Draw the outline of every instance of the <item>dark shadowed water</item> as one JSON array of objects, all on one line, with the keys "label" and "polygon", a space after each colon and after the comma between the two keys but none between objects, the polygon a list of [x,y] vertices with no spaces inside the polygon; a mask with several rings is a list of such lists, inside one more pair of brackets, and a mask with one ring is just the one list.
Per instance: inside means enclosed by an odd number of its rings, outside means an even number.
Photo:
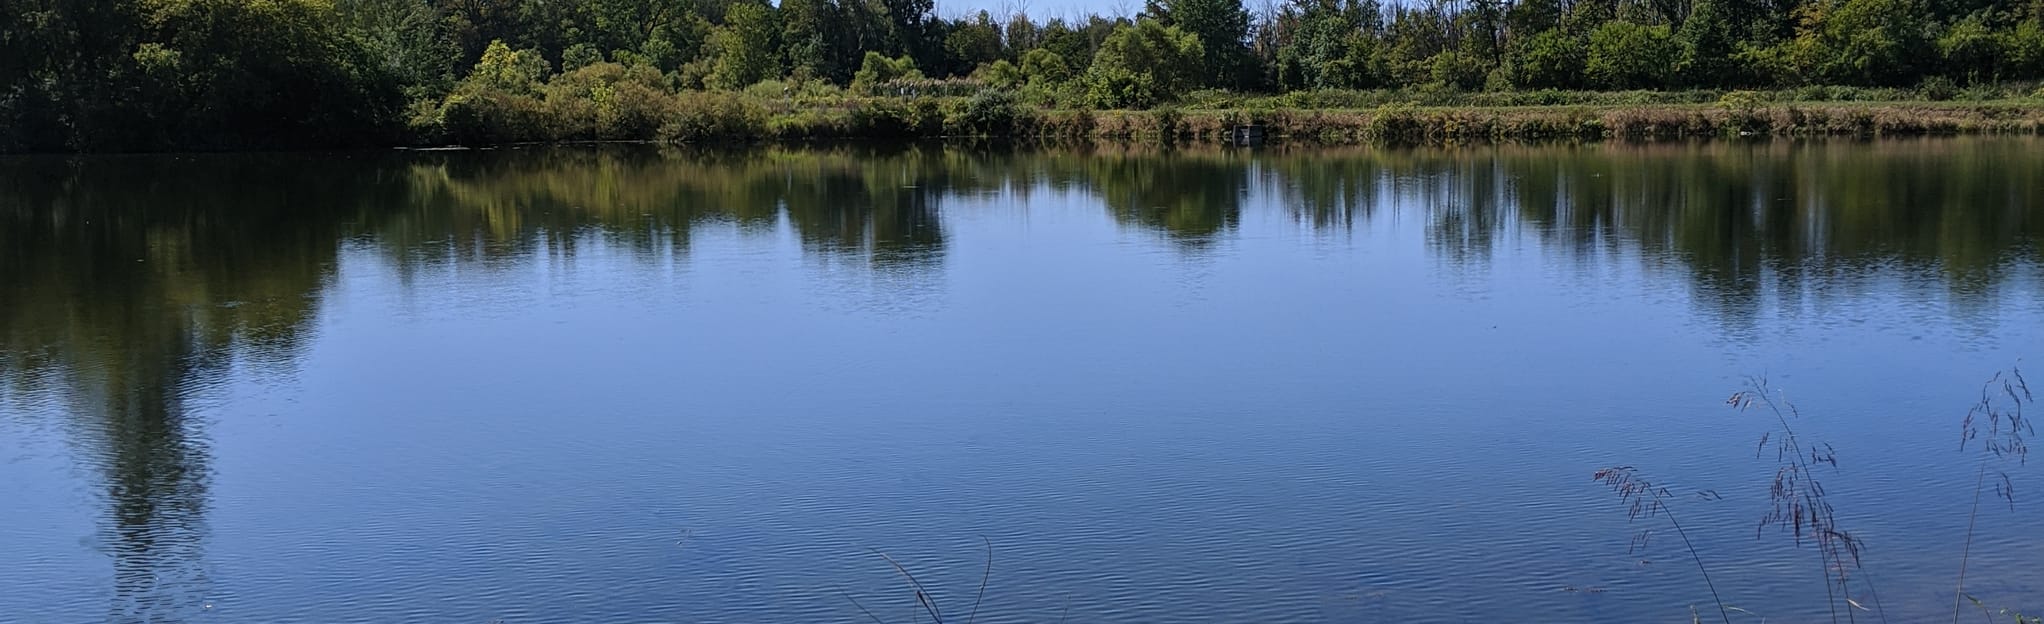
[{"label": "dark shadowed water", "polygon": [[[1761,530],[1776,456],[1754,452],[1771,419],[1724,405],[1748,375],[1765,375],[1802,409],[1797,433],[1835,448],[1839,467],[1821,471],[1840,524],[1865,540],[1857,621],[1948,618],[1979,455],[1959,450],[1961,420],[1990,375],[2028,359],[2044,372],[2044,144],[2034,140],[1950,139],[1916,141],[1324,151],[1014,151],[943,147],[694,153],[635,149],[324,155],[154,156],[0,160],[0,620],[11,622],[835,622],[914,622],[914,596],[876,548],[919,577],[951,623],[965,621],[993,546],[981,622],[1689,622],[1692,605],[1715,620],[1709,591],[1661,517],[1628,522],[1626,505],[1589,478],[1598,467],[1625,463],[1662,482],[1726,602],[1776,622],[1829,621],[1817,551]],[[2043,468],[2014,469],[2017,500],[1982,506],[1967,588],[1996,607],[2044,610]],[[1655,530],[1644,551],[1627,551],[1637,529]]]}]

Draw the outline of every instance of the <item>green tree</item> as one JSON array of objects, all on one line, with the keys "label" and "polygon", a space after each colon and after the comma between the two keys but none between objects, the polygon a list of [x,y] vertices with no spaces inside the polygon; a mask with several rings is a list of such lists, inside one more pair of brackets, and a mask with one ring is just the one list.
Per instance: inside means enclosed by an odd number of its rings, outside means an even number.
[{"label": "green tree", "polygon": [[1677,74],[1690,84],[1702,86],[1736,85],[1750,81],[1750,74],[1738,59],[1739,45],[1745,38],[1740,29],[1742,15],[1736,0],[1696,0],[1675,35],[1679,53]]},{"label": "green tree", "polygon": [[1143,19],[1132,25],[1118,29],[1102,43],[1086,76],[1088,95],[1095,105],[1109,108],[1146,107],[1175,99],[1197,84],[1199,62],[1204,56],[1203,46],[1197,37],[1176,27],[1166,26],[1155,20]]},{"label": "green tree", "polygon": [[970,73],[978,67],[1002,58],[1004,54],[1000,26],[994,23],[987,11],[980,11],[972,20],[960,20],[952,24],[944,40],[944,48],[947,73],[953,75]]},{"label": "green tree", "polygon": [[1379,8],[1374,0],[1359,2],[1319,0],[1298,0],[1278,17],[1275,66],[1278,87],[1282,89],[1365,88],[1382,85],[1383,79],[1378,53]]},{"label": "green tree", "polygon": [[348,144],[368,140],[387,140],[403,107],[402,80],[341,29],[342,23],[332,4],[321,0],[187,0],[144,3],[146,26],[138,34],[143,47],[129,57],[139,63],[175,63],[175,69],[138,84],[149,91],[136,94],[139,118],[150,129],[113,140],[119,142],[146,137],[141,144],[169,147]]},{"label": "green tree", "polygon": [[1516,86],[1526,88],[1573,88],[1581,86],[1588,56],[1583,41],[1569,35],[1558,29],[1550,29],[1538,33],[1517,43],[1508,55],[1512,82]]},{"label": "green tree", "polygon": [[1952,75],[1966,77],[1968,82],[1997,78],[2001,72],[2003,63],[2015,55],[2004,49],[2004,39],[1995,32],[1990,22],[1991,17],[1987,11],[1975,13],[1953,24],[1936,42],[1945,71]]},{"label": "green tree", "polygon": [[439,32],[439,15],[423,0],[338,0],[335,4],[338,19],[378,70],[403,82],[409,98],[439,97],[451,86],[458,49]]},{"label": "green tree", "polygon": [[850,79],[850,71],[841,71],[843,64],[836,62],[835,45],[830,34],[840,30],[829,26],[836,16],[835,6],[825,0],[782,0],[778,6],[782,27],[781,39],[791,76],[800,80],[821,79],[843,82]]},{"label": "green tree", "polygon": [[1028,85],[1042,87],[1050,87],[1062,84],[1071,79],[1073,72],[1069,62],[1057,53],[1043,48],[1031,49],[1022,56],[1020,71]]},{"label": "green tree", "polygon": [[1204,86],[1238,88],[1248,86],[1249,56],[1246,44],[1249,33],[1249,15],[1239,0],[1146,0],[1144,16],[1194,36],[1202,49],[1195,76],[1196,85]]},{"label": "green tree", "polygon": [[1650,26],[1622,21],[1611,21],[1591,31],[1585,64],[1586,75],[1596,86],[1615,89],[1657,88],[1666,85],[1675,75],[1675,62],[1680,52],[1669,28],[1664,25]]},{"label": "green tree", "polygon": [[2044,76],[2044,15],[2036,15],[2023,20],[2014,25],[2012,30],[2001,35],[2005,59],[2011,73],[2019,77],[2034,78]]},{"label": "green tree", "polygon": [[461,84],[461,90],[473,92],[488,89],[518,95],[536,95],[551,72],[548,62],[537,50],[528,49],[514,50],[502,40],[491,42],[485,49],[481,58]]},{"label": "green tree", "polygon": [[1934,51],[1921,20],[1926,9],[1922,0],[1843,0],[1834,6],[1813,5],[1805,8],[1800,31],[1793,44],[1792,61],[1804,75],[1833,83],[1875,85],[1911,84],[1921,76],[1924,60],[1934,58]]},{"label": "green tree", "polygon": [[705,85],[715,88],[737,90],[766,79],[780,77],[784,74],[779,45],[780,26],[776,21],[773,7],[747,2],[728,7],[725,15],[726,23],[714,31],[711,39],[714,61]]}]

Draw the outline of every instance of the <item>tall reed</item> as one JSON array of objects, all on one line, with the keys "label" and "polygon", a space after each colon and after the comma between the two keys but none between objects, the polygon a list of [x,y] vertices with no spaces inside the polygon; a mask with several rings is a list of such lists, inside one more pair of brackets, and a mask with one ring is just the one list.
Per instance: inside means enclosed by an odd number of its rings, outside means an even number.
[{"label": "tall reed", "polygon": [[1790,421],[1800,419],[1800,411],[1763,377],[1748,378],[1747,388],[1731,396],[1726,403],[1742,411],[1760,411],[1772,417],[1775,428],[1764,433],[1756,447],[1756,459],[1771,447],[1776,451],[1777,466],[1769,487],[1770,509],[1760,520],[1756,533],[1771,528],[1790,533],[1798,547],[1811,540],[1816,544],[1825,581],[1827,605],[1834,623],[1840,620],[1841,606],[1846,622],[1857,621],[1852,609],[1865,608],[1851,597],[1852,573],[1860,568],[1863,542],[1852,533],[1840,528],[1816,467],[1825,465],[1834,471],[1838,469],[1837,452],[1829,443],[1804,441]]},{"label": "tall reed", "polygon": [[[1727,607],[1712,580],[1699,552],[1668,505],[1669,490],[1639,476],[1632,466],[1616,466],[1597,471],[1593,476],[1595,480],[1608,486],[1620,496],[1621,501],[1629,503],[1628,518],[1635,521],[1644,517],[1665,517],[1677,533],[1698,569],[1716,605],[1725,624],[1730,624]],[[1635,535],[1629,549],[1643,549],[1651,535],[1651,529],[1643,529]]]},{"label": "tall reed", "polygon": [[[1864,541],[1840,525],[1822,478],[1839,470],[1838,451],[1831,445],[1808,437],[1796,427],[1802,416],[1797,407],[1763,377],[1753,377],[1725,402],[1741,412],[1765,414],[1770,422],[1755,448],[1756,459],[1773,449],[1775,466],[1768,483],[1769,507],[1756,526],[1756,538],[1771,529],[1790,535],[1795,545],[1815,544],[1826,588],[1826,606],[1833,621],[1856,622],[1856,611],[1871,611],[1886,621],[1877,590],[1863,569]],[[2019,367],[1995,373],[1982,387],[1979,396],[1960,423],[1960,450],[1977,453],[1976,480],[1954,592],[1953,620],[1955,624],[1968,600],[1992,620],[1995,616],[1981,599],[1966,592],[1965,585],[1981,504],[1990,491],[2013,511],[2015,491],[2010,469],[2027,464],[2028,438],[2036,434],[2026,411],[2036,400]],[[1643,479],[1631,465],[1600,469],[1592,476],[1629,502],[1629,518],[1665,517],[1681,538],[1727,624],[1730,610],[1745,611],[1727,606],[1712,582],[1702,556],[1668,506],[1669,490]],[[2044,620],[2003,609],[2001,613],[2022,624],[2044,624]],[[1855,582],[1875,604],[1871,610],[1854,597]],[[1632,549],[1643,546],[1650,532],[1642,531],[1633,538]]]},{"label": "tall reed", "polygon": [[2008,503],[2010,510],[2014,510],[2014,487],[2007,471],[2007,462],[2012,460],[2019,465],[2026,464],[2028,449],[2026,439],[2035,432],[2024,412],[2025,406],[2034,402],[2034,397],[2018,367],[2003,373],[1998,373],[1982,386],[1980,399],[1969,410],[1961,425],[1961,453],[1977,439],[1980,458],[1954,595],[1953,621],[1957,622],[1965,597],[1965,581],[1982,495],[1991,468],[1996,478],[1994,494]]}]

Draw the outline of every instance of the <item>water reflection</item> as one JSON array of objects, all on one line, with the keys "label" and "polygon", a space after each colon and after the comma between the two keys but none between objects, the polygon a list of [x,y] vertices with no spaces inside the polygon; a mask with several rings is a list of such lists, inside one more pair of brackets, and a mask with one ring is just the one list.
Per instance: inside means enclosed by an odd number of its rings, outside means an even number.
[{"label": "water reflection", "polygon": [[2017,281],[2034,280],[2044,231],[2044,158],[2028,140],[1913,141],[1265,152],[1102,150],[1012,153],[930,146],[704,152],[635,148],[357,155],[145,157],[0,160],[0,382],[5,395],[61,397],[68,419],[63,426],[104,496],[100,542],[113,560],[112,620],[163,622],[189,610],[205,594],[209,458],[205,414],[194,406],[237,368],[288,378],[311,336],[349,244],[365,243],[403,272],[434,266],[511,261],[537,253],[569,258],[590,242],[685,256],[703,227],[729,227],[763,236],[787,230],[819,264],[871,272],[891,297],[940,281],[953,244],[946,204],[1005,193],[1025,207],[1046,191],[1079,192],[1115,227],[1154,234],[1181,253],[1200,255],[1243,230],[1245,212],[1267,210],[1322,233],[1422,223],[1427,253],[1458,267],[1483,268],[1509,246],[1530,240],[1549,255],[1591,267],[1624,261],[1650,263],[1687,286],[1703,315],[1728,335],[1747,334],[1771,308],[1879,293],[1869,282],[1900,279],[1906,295],[1947,300],[1960,315]]},{"label": "water reflection", "polygon": [[0,179],[0,301],[0,381],[11,394],[60,394],[76,455],[99,475],[106,511],[95,543],[111,557],[114,576],[111,621],[166,621],[201,601],[206,577],[203,560],[210,465],[203,423],[187,410],[190,400],[237,362],[287,371],[295,359],[334,262],[334,249],[345,215],[388,198],[374,168],[346,158],[212,158],[196,161],[161,158],[115,158],[86,163],[41,160],[9,163]]}]

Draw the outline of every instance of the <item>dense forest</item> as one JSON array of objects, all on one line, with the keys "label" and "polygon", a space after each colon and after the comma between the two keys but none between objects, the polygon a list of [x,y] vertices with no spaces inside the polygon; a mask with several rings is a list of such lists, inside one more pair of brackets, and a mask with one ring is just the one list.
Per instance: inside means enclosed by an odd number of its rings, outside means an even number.
[{"label": "dense forest", "polygon": [[1336,90],[1411,89],[1465,93],[1564,90],[1757,89],[1833,85],[1913,88],[1932,95],[2044,77],[2044,0],[1270,0],[1252,7],[1239,0],[1149,0],[1135,15],[941,15],[930,0],[458,0],[8,0],[0,3],[0,151],[37,151],[382,145],[408,142],[717,137],[755,132],[770,106],[784,113],[836,110],[864,130],[941,120],[996,132],[1010,106],[1076,110],[1147,108],[1205,93],[1297,93]]}]

